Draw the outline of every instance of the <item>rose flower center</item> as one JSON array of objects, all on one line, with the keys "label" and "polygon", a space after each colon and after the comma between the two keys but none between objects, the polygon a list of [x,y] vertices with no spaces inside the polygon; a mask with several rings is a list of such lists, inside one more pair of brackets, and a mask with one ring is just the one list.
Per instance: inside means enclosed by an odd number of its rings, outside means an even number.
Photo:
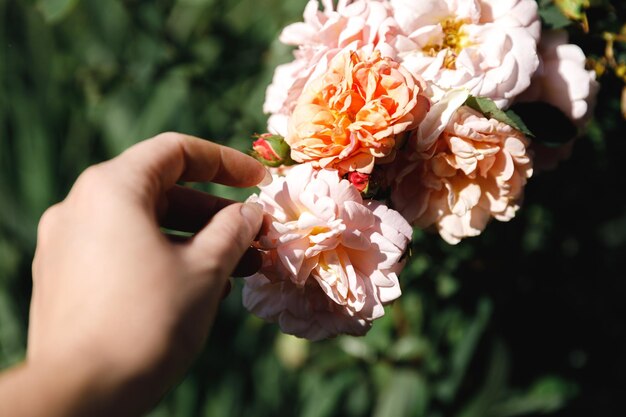
[{"label": "rose flower center", "polygon": [[451,18],[439,22],[443,32],[443,39],[441,43],[430,43],[423,47],[423,52],[427,55],[433,57],[437,56],[442,50],[446,50],[443,66],[449,69],[455,69],[456,59],[463,49],[471,45],[468,35],[462,30],[465,22],[461,20],[455,20]]},{"label": "rose flower center", "polygon": [[312,228],[309,234],[314,236],[317,235],[331,231],[330,230],[328,227],[324,226],[316,226]]}]

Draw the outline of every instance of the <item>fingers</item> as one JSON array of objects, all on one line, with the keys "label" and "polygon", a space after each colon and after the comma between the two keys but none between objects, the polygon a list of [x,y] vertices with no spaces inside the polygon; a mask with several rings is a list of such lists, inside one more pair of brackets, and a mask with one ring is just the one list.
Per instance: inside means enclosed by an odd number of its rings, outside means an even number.
[{"label": "fingers", "polygon": [[[186,187],[174,186],[167,194],[167,210],[161,222],[161,226],[174,230],[195,233],[202,229],[218,211],[237,202],[230,200],[216,197],[206,193]],[[233,277],[242,277],[252,275],[260,269],[262,262],[260,251],[248,246],[232,273]],[[168,239],[174,243],[187,243],[192,239],[188,236],[173,235],[169,234]]]},{"label": "fingers", "polygon": [[[251,247],[245,251],[231,275],[233,277],[246,277],[254,274],[259,271],[262,265],[262,257],[261,253],[258,249]],[[166,236],[170,242],[174,243],[185,244],[189,243],[192,238],[187,236],[174,235],[170,234],[166,234]]]},{"label": "fingers", "polygon": [[234,203],[235,201],[214,196],[200,191],[176,185],[167,192],[164,212],[161,216],[160,224],[164,227],[175,230],[194,233],[203,228],[209,221],[214,214],[225,207]]},{"label": "fingers", "polygon": [[262,165],[253,158],[236,150],[201,139],[177,133],[164,133],[135,145],[110,162],[115,166],[116,174],[128,179],[136,185],[142,191],[148,191],[147,195],[153,199],[169,189],[178,181],[187,181],[202,182],[211,181],[231,186],[248,187],[256,185],[264,181],[268,174]]},{"label": "fingers", "polygon": [[231,275],[244,254],[248,250],[259,230],[262,222],[263,212],[259,205],[252,203],[233,204],[226,207],[217,213],[205,227],[196,234],[186,247],[186,254],[192,267],[203,277],[208,277],[215,274],[222,280]]}]

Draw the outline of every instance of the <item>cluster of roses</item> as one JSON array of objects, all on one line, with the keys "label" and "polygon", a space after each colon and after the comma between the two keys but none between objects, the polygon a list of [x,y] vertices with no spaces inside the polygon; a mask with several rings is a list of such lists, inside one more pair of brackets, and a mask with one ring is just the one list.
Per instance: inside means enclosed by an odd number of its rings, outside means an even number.
[{"label": "cluster of roses", "polygon": [[384,311],[383,306],[401,295],[398,277],[413,227],[435,230],[450,244],[480,234],[492,217],[503,222],[512,219],[518,209],[525,184],[540,160],[547,164],[567,151],[567,146],[552,149],[536,142],[520,118],[506,110],[515,103],[543,102],[556,109],[580,129],[589,117],[597,86],[594,72],[585,70],[585,55],[579,47],[567,43],[566,33],[542,33],[536,0],[340,0],[335,8],[331,0],[309,0],[304,13],[304,21],[285,27],[279,40],[296,47],[294,61],[278,67],[267,92],[264,110],[270,114],[267,133],[254,141],[254,153],[268,165],[277,167],[274,182],[250,198],[263,206],[267,217],[258,245],[265,255],[261,271],[245,280],[244,305],[265,320],[278,322],[284,332],[316,340],[340,334],[362,335]]}]

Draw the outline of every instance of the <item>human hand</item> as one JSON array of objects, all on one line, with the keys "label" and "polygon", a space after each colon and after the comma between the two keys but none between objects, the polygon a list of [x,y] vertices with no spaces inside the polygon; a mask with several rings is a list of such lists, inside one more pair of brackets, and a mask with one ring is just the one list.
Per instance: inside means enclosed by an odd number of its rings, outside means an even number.
[{"label": "human hand", "polygon": [[[40,221],[36,252],[33,264],[33,284],[27,354],[23,379],[30,385],[35,402],[45,403],[46,415],[117,415],[136,415],[149,409],[186,370],[205,342],[226,283],[241,257],[247,252],[247,262],[255,264],[249,248],[261,225],[263,212],[255,204],[239,204],[176,185],[177,181],[211,181],[233,186],[252,186],[269,179],[267,172],[256,160],[237,151],[206,141],[174,133],[166,133],[134,146],[116,158],[89,168],[79,177],[65,200],[47,210]],[[188,241],[172,242],[159,227],[198,232]],[[31,410],[32,404],[25,398],[22,410]]]}]

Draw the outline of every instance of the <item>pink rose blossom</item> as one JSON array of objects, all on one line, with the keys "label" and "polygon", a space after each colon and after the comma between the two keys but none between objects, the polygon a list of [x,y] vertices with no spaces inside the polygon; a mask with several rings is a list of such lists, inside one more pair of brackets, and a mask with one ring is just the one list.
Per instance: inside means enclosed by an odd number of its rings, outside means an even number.
[{"label": "pink rose blossom", "polygon": [[558,108],[573,122],[581,128],[591,116],[599,86],[596,80],[596,73],[585,69],[586,57],[579,46],[567,43],[568,39],[567,33],[562,31],[552,31],[543,33],[539,49],[541,66],[533,78],[530,86],[519,98],[520,102],[539,101],[544,101]]},{"label": "pink rose blossom", "polygon": [[299,47],[294,51],[295,60],[291,62],[277,67],[271,84],[267,90],[263,111],[269,113],[268,130],[286,137],[288,118],[300,94],[310,78],[315,78],[325,71],[328,62],[341,51],[358,49],[367,46],[380,50],[384,56],[393,57],[394,49],[386,43],[395,32],[395,22],[391,16],[391,9],[387,1],[379,0],[340,0],[335,10],[332,0],[322,0],[323,11],[319,10],[318,0],[309,0],[304,12],[304,21],[288,25],[280,35],[280,41],[285,44]]},{"label": "pink rose blossom", "polygon": [[243,295],[244,306],[262,319],[278,323],[283,331],[301,337],[317,340],[341,334],[362,335],[371,327],[371,321],[385,314],[383,307],[401,294],[397,276],[403,264],[402,258],[413,231],[399,213],[375,201],[363,201],[359,192],[347,181],[339,178],[337,171],[331,170],[316,171],[310,164],[301,164],[291,169],[286,177],[278,177],[250,200],[262,205],[269,219],[259,240],[258,247],[264,251],[264,263],[260,272],[246,279]]},{"label": "pink rose blossom", "polygon": [[[585,68],[586,58],[581,48],[576,45],[568,44],[568,34],[563,31],[548,31],[543,33],[539,48],[541,65],[533,78],[530,86],[517,100],[521,102],[543,101],[556,107],[564,113],[578,128],[582,129],[592,116],[599,87],[595,72]],[[571,141],[561,146],[545,146],[534,142],[532,146],[535,156],[535,168],[537,172],[554,169],[560,161],[568,159],[571,154],[574,142],[574,136]]]},{"label": "pink rose blossom", "polygon": [[443,89],[468,88],[473,95],[491,98],[502,108],[507,107],[515,96],[521,93],[529,86],[531,78],[539,64],[536,50],[540,32],[540,23],[535,0],[391,0],[395,18],[402,31],[393,42],[398,52],[398,58],[403,66]]},{"label": "pink rose blossom", "polygon": [[268,171],[274,176],[286,176],[288,172],[292,170],[296,165],[280,165],[282,166],[274,167],[267,167]]},{"label": "pink rose blossom", "polygon": [[[532,174],[532,163],[527,151],[528,141],[522,133],[503,123],[490,119],[466,106],[458,107],[463,101],[463,94],[450,100],[445,99],[433,106],[433,114],[442,117],[441,126],[426,120],[416,135],[417,142],[412,143],[414,153],[395,163],[389,174],[392,180],[392,204],[413,225],[421,228],[434,227],[447,242],[454,244],[466,237],[479,235],[492,217],[501,221],[509,221],[518,209],[526,181]],[[443,111],[439,107],[449,107]]]}]

